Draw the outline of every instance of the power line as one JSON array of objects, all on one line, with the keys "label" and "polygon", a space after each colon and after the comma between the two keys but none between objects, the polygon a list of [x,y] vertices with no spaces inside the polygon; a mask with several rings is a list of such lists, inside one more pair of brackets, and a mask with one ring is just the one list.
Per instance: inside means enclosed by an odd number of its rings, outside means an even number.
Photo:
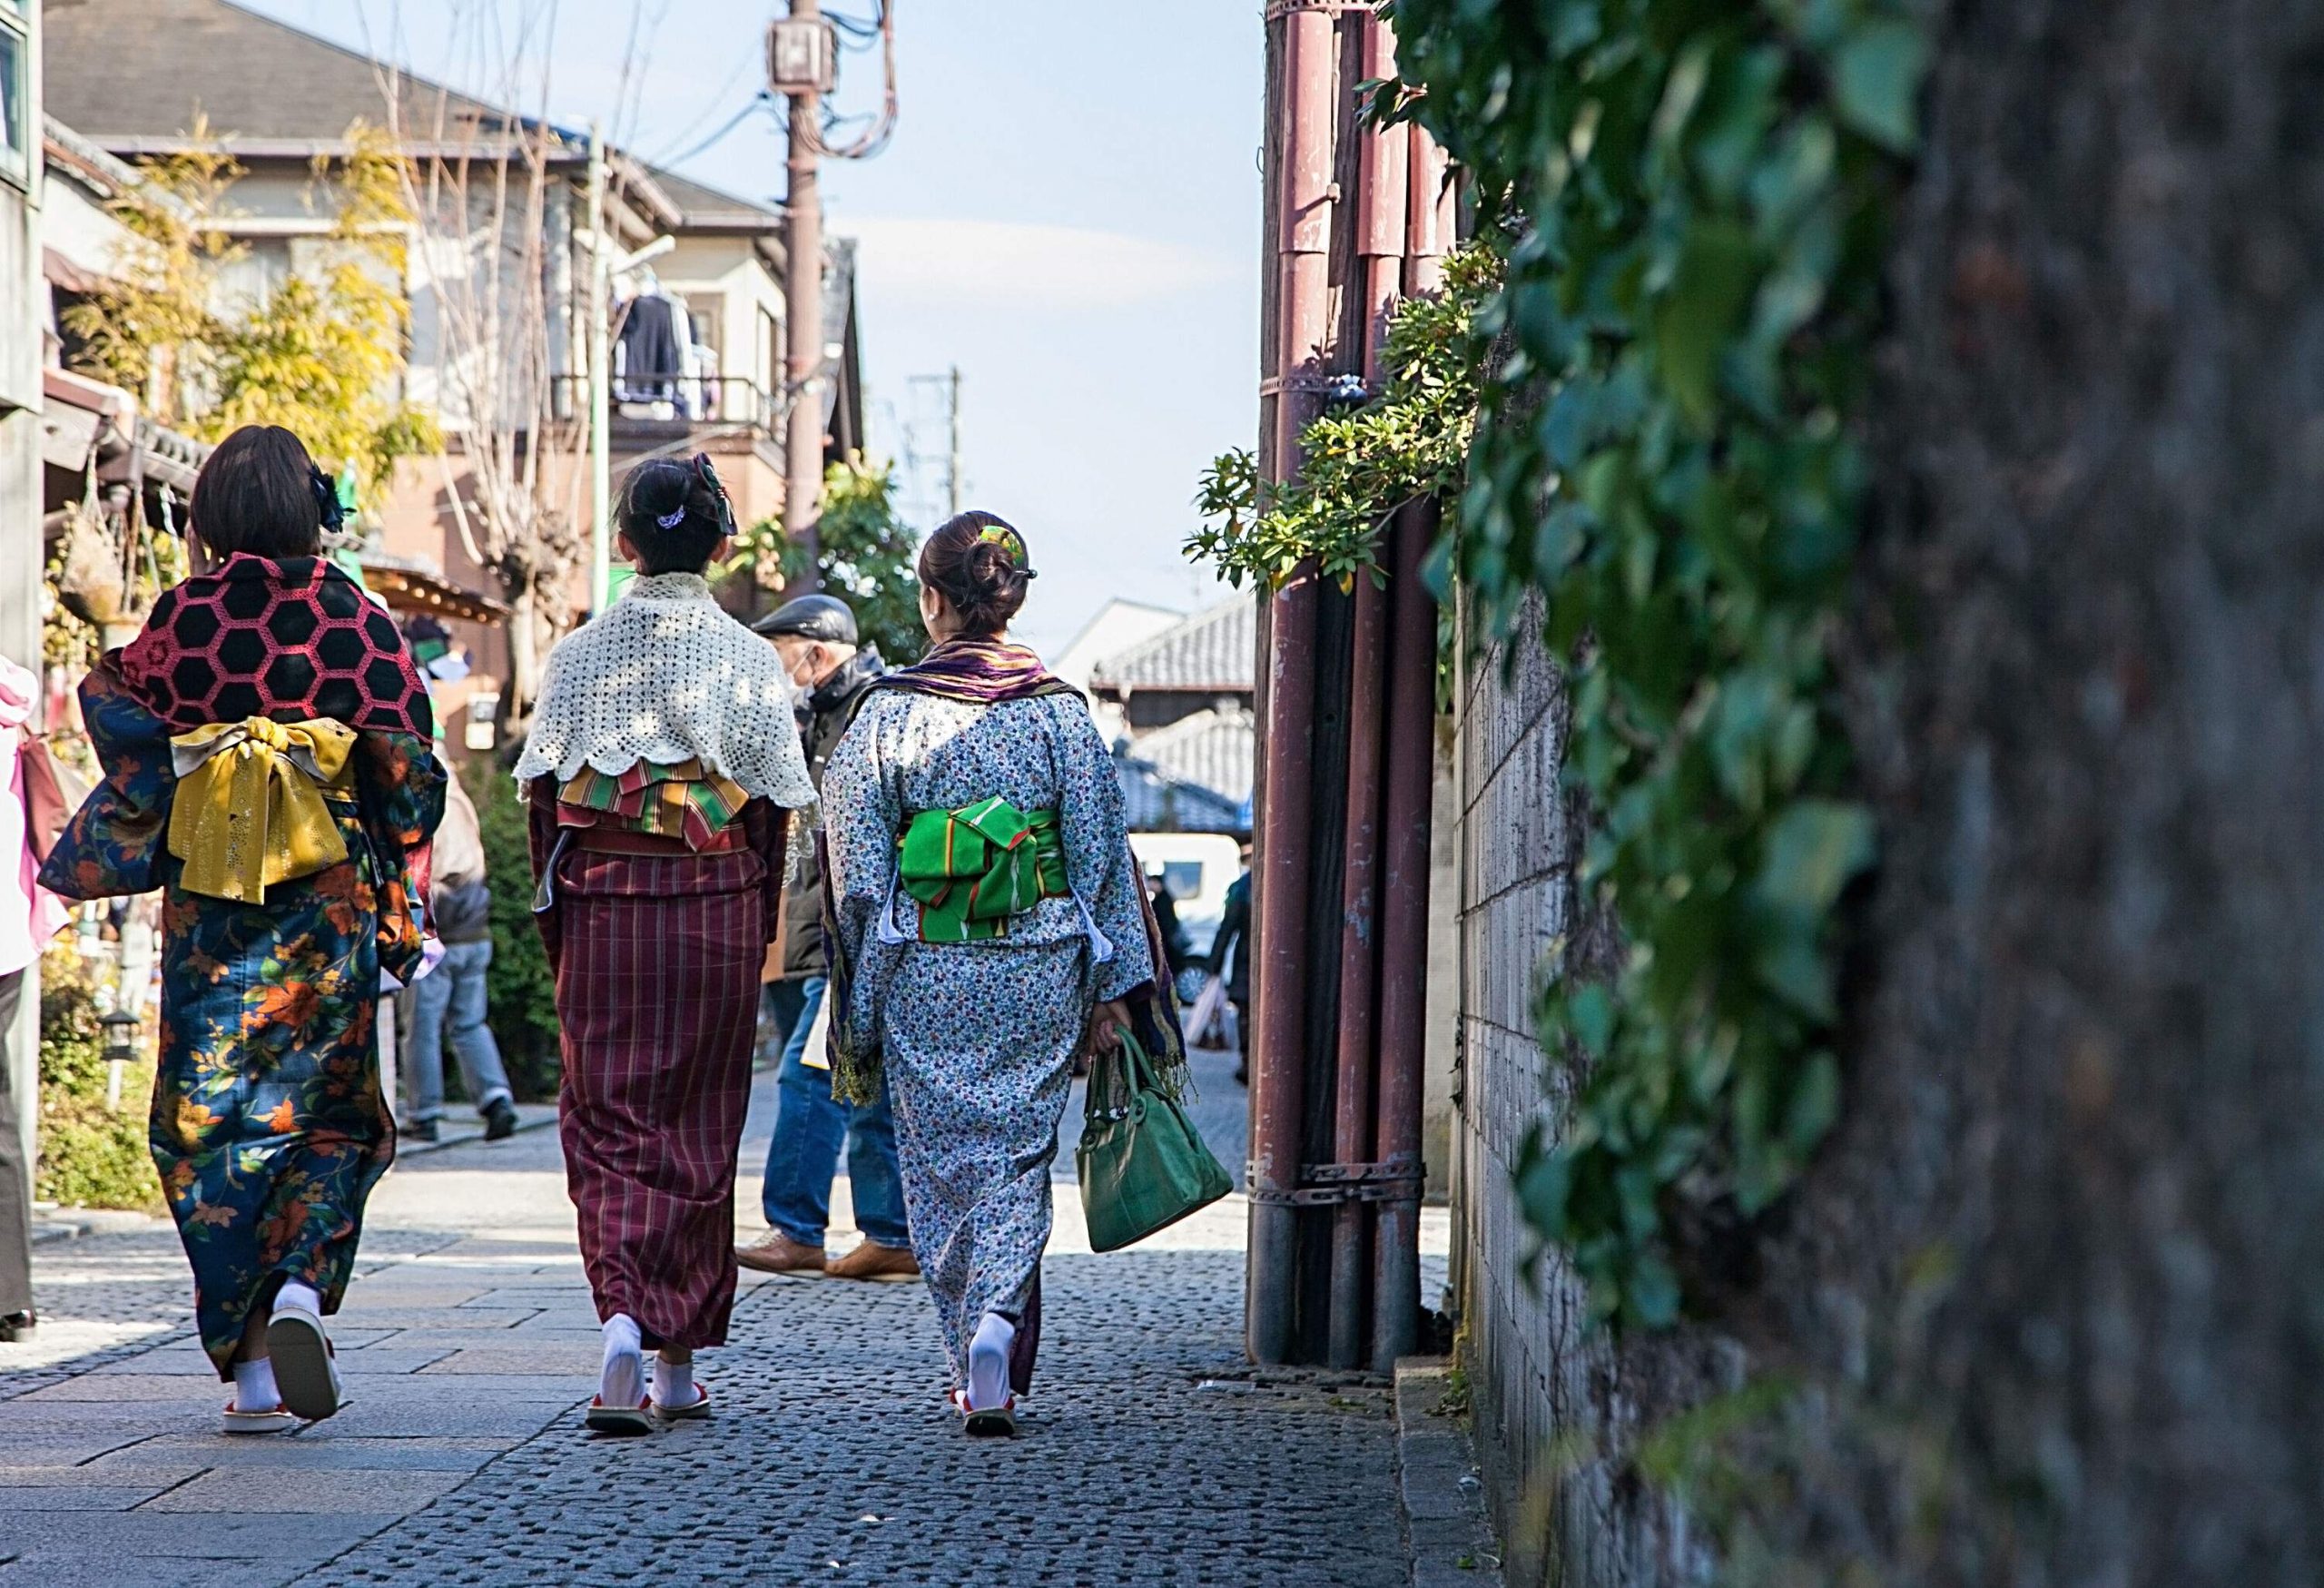
[{"label": "power line", "polygon": [[729,121],[693,148],[676,155],[657,157],[654,163],[673,165],[681,164],[708,152],[734,132],[755,112],[773,109],[774,95],[763,90],[743,105]]}]

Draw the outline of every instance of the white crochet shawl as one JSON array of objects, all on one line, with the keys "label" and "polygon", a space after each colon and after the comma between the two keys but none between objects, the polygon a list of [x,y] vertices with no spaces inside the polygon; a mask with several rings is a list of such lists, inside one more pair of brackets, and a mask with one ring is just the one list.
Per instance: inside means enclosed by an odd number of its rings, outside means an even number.
[{"label": "white crochet shawl", "polygon": [[750,794],[790,809],[807,806],[813,798],[793,711],[793,688],[773,647],[719,607],[702,576],[675,573],[638,577],[606,612],[563,639],[550,654],[529,737],[515,773],[520,782],[552,774],[561,784],[586,765],[604,775],[618,775],[641,760],[662,765],[696,757]]}]

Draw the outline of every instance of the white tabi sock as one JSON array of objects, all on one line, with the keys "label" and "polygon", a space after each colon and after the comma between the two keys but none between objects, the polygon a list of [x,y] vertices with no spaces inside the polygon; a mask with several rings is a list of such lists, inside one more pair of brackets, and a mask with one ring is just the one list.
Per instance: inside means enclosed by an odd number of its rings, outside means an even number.
[{"label": "white tabi sock", "polygon": [[636,1408],[643,1398],[643,1373],[641,1334],[637,1324],[626,1315],[616,1314],[603,1325],[604,1354],[598,1400],[607,1407]]},{"label": "white tabi sock", "polygon": [[320,1317],[322,1312],[322,1302],[319,1293],[311,1287],[300,1281],[289,1280],[281,1287],[273,1305],[280,1309],[304,1309]]},{"label": "white tabi sock", "polygon": [[1000,1408],[1009,1397],[1009,1363],[1017,1327],[1000,1313],[986,1312],[970,1346],[968,1397],[970,1409],[979,1411]]},{"label": "white tabi sock", "polygon": [[245,1413],[270,1413],[280,1408],[281,1402],[271,1358],[236,1362],[233,1366],[235,1387],[233,1410]]},{"label": "white tabi sock", "polygon": [[672,1363],[656,1356],[653,1366],[653,1401],[665,1409],[675,1410],[695,1405],[702,1396],[694,1378],[692,1361]]}]

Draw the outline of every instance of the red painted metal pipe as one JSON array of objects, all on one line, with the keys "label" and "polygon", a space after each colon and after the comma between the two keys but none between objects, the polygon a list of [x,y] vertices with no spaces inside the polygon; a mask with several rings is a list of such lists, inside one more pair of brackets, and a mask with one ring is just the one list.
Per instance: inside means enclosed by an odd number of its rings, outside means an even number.
[{"label": "red painted metal pipe", "polygon": [[[1379,826],[1388,612],[1384,592],[1371,578],[1360,577],[1354,593],[1342,898],[1334,1157],[1342,1165],[1368,1161],[1374,1136],[1374,1102],[1377,1065],[1374,1013],[1378,973],[1377,936]],[[1403,257],[1408,226],[1405,173],[1409,138],[1401,128],[1363,134],[1358,154],[1356,241],[1364,271],[1364,382],[1375,390],[1380,381],[1386,329],[1401,292]],[[1334,1368],[1355,1368],[1365,1360],[1368,1294],[1372,1281],[1370,1204],[1350,1199],[1334,1208],[1330,1268],[1328,1357]],[[1394,74],[1393,34],[1374,16],[1359,20],[1362,80],[1380,81]]]},{"label": "red painted metal pipe", "polygon": [[[1382,590],[1366,576],[1355,586],[1348,727],[1347,806],[1343,878],[1334,1158],[1342,1164],[1367,1161],[1374,1139],[1374,1003],[1377,977],[1377,866],[1388,606]],[[1354,1368],[1364,1360],[1365,1303],[1372,1276],[1367,1260],[1368,1204],[1348,1199],[1334,1208],[1330,1275],[1329,1361],[1334,1367]]]},{"label": "red painted metal pipe", "polygon": [[1379,948],[1382,977],[1379,1020],[1381,1062],[1375,1140],[1379,1162],[1407,1169],[1414,1177],[1380,1206],[1375,1238],[1372,1367],[1384,1374],[1418,1345],[1419,1307],[1418,1228],[1426,1021],[1428,932],[1437,660],[1437,607],[1421,577],[1422,566],[1438,528],[1438,508],[1433,501],[1401,512],[1393,534]]},{"label": "red painted metal pipe", "polygon": [[1423,127],[1409,125],[1407,245],[1405,251],[1405,292],[1414,296],[1435,292],[1443,284],[1443,257],[1453,248],[1457,218],[1457,192],[1449,178],[1450,163],[1444,150]]},{"label": "red painted metal pipe", "polygon": [[[1304,565],[1274,597],[1267,665],[1267,799],[1257,843],[1258,890],[1266,902],[1258,921],[1256,1037],[1252,1060],[1252,1169],[1246,1349],[1256,1363],[1286,1362],[1293,1352],[1296,1313],[1296,1212],[1289,1198],[1300,1187],[1305,983],[1317,594],[1315,569]],[[1300,467],[1299,437],[1321,408],[1322,379],[1331,335],[1328,250],[1332,234],[1336,40],[1332,13],[1301,8],[1272,19],[1282,30],[1278,145],[1280,149],[1277,463],[1286,476]]]}]

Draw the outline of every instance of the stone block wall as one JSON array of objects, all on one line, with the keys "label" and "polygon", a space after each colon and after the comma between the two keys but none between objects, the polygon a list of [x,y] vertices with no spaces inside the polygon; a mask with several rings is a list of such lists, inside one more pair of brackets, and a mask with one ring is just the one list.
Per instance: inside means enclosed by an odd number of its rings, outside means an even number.
[{"label": "stone block wall", "polygon": [[1557,1119],[1568,1078],[1536,1042],[1531,1003],[1571,918],[1577,837],[1558,781],[1568,712],[1559,673],[1532,636],[1539,624],[1529,616],[1516,639],[1470,660],[1461,673],[1454,707],[1459,1048],[1452,1125],[1455,1245],[1452,1282],[1477,1433],[1512,1585],[1558,1583],[1600,1587],[1697,1581],[1704,1570],[1680,1518],[1627,1473],[1628,1452],[1645,1420],[1719,1382],[1725,1353],[1695,1339],[1621,1352],[1588,1327],[1581,1289],[1554,1258],[1538,1261],[1512,1187],[1522,1150],[1538,1121]]}]

